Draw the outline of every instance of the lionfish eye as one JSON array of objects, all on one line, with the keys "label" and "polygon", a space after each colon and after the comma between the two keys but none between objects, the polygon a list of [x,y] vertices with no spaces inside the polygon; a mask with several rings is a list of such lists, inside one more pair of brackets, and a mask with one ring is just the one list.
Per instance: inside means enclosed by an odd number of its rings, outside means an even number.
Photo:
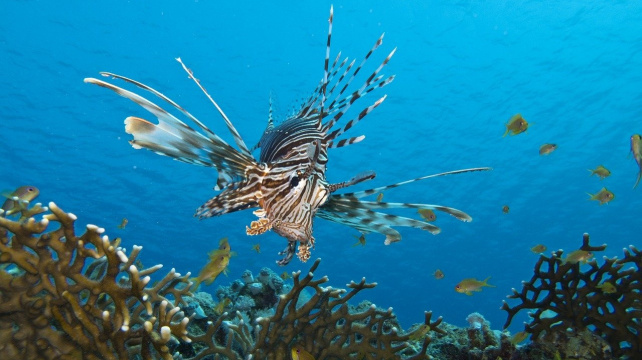
[{"label": "lionfish eye", "polygon": [[294,176],[294,178],[293,176],[290,182],[290,187],[296,187],[299,183],[300,180],[298,176]]}]

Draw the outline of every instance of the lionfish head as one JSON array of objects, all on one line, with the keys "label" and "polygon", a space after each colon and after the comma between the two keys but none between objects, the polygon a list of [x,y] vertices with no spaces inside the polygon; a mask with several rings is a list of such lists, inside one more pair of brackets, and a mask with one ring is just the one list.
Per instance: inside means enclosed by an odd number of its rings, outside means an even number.
[{"label": "lionfish head", "polygon": [[328,185],[322,177],[317,175],[304,176],[300,173],[294,172],[290,177],[285,176],[282,185],[276,188],[265,188],[261,190],[268,190],[260,202],[264,216],[273,231],[291,241],[298,241],[306,245],[312,238],[313,220],[318,208],[328,199]]}]

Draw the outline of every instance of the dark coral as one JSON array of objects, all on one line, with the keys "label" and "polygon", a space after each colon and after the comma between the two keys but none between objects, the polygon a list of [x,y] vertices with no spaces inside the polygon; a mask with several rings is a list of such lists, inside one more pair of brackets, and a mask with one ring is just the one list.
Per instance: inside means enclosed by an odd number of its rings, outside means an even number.
[{"label": "dark coral", "polygon": [[[524,326],[533,341],[544,338],[554,342],[569,331],[579,333],[588,330],[604,339],[610,346],[613,355],[619,357],[642,358],[642,252],[630,245],[629,249],[624,249],[624,259],[604,257],[604,262],[600,265],[594,260],[588,262],[588,266],[584,266],[580,263],[564,263],[561,258],[564,251],[558,250],[549,257],[542,255],[535,266],[534,274],[530,281],[524,283],[520,292],[514,289],[508,299],[516,299],[522,302],[511,307],[506,301],[501,308],[509,313],[504,328],[508,327],[515,315],[522,310],[530,310],[529,316],[533,319]],[[587,233],[581,250],[592,251],[604,250],[605,246],[595,247],[589,245]],[[615,286],[615,292],[603,291],[602,285],[607,282]],[[603,349],[603,353],[608,353],[608,349]],[[625,269],[628,264],[632,266]],[[573,354],[561,354],[569,356]]]}]

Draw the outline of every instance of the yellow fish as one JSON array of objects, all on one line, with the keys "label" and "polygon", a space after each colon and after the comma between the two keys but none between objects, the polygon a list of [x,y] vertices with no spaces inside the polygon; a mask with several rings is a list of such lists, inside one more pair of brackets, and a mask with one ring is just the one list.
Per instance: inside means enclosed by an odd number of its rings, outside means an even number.
[{"label": "yellow fish", "polygon": [[544,253],[543,252],[547,249],[545,245],[541,244],[537,244],[530,249],[533,253],[538,254]]},{"label": "yellow fish", "polygon": [[384,194],[383,193],[379,193],[376,199],[376,200],[378,203],[382,202]]},{"label": "yellow fish", "polygon": [[218,255],[222,255],[230,257],[231,256],[235,256],[236,254],[235,252],[231,251],[231,249],[228,238],[224,237],[219,241],[219,245],[218,249],[213,251],[209,253],[210,258],[216,257]]},{"label": "yellow fish", "polygon": [[419,209],[418,212],[421,216],[423,218],[428,222],[432,222],[436,220],[436,216],[433,210],[429,209]]},{"label": "yellow fish", "polygon": [[631,146],[631,151],[633,154],[635,160],[638,165],[639,170],[636,181],[633,187],[634,189],[638,184],[642,176],[642,136],[638,134],[635,134],[631,136],[630,142]]},{"label": "yellow fish", "polygon": [[199,287],[202,282],[208,285],[212,284],[214,281],[220,274],[222,272],[227,276],[230,257],[236,255],[231,249],[227,238],[222,238],[219,243],[219,249],[208,252],[209,261],[201,270],[197,278],[189,279],[194,281],[193,287],[194,291]]},{"label": "yellow fish", "polygon": [[315,360],[315,358],[301,346],[297,345],[296,345],[292,347],[291,352],[291,359],[294,360]]},{"label": "yellow fish", "polygon": [[125,228],[128,223],[128,219],[124,218],[123,218],[120,225],[117,226],[117,228],[121,229],[125,229]]},{"label": "yellow fish", "polygon": [[255,252],[260,253],[260,244],[258,243],[252,246],[252,250],[257,251]]},{"label": "yellow fish", "polygon": [[422,324],[410,335],[409,340],[414,341],[418,341],[423,339],[430,330],[431,329],[429,325],[423,324]]},{"label": "yellow fish", "polygon": [[595,170],[589,169],[587,170],[591,172],[591,176],[593,175],[597,175],[602,180],[607,177],[611,175],[611,173],[608,169],[601,165],[598,165]]},{"label": "yellow fish", "polygon": [[8,216],[22,211],[27,209],[27,205],[34,199],[39,195],[39,189],[33,186],[22,186],[11,192],[3,192],[2,196],[6,197],[7,199],[3,204],[1,208],[3,211],[1,216]]},{"label": "yellow fish", "polygon": [[459,293],[463,293],[467,295],[473,295],[472,292],[473,291],[479,292],[482,291],[482,287],[495,287],[494,285],[488,284],[489,276],[484,281],[480,281],[473,278],[464,279],[459,283],[455,286],[455,291]]},{"label": "yellow fish", "polygon": [[593,257],[593,253],[589,251],[581,250],[575,250],[567,255],[563,260],[563,264],[569,263],[574,264],[580,262],[584,264],[585,264]]},{"label": "yellow fish", "polygon": [[617,289],[613,283],[609,282],[603,282],[603,283],[597,286],[597,288],[601,289],[603,293],[610,294],[616,293],[617,291]]},{"label": "yellow fish", "polygon": [[516,345],[524,341],[529,335],[529,333],[525,331],[521,331],[516,333],[510,338],[510,342],[514,345]]},{"label": "yellow fish", "polygon": [[433,276],[435,279],[439,280],[444,278],[445,276],[445,275],[442,270],[438,269],[434,271]]},{"label": "yellow fish", "polygon": [[509,206],[508,205],[504,205],[502,208],[503,213],[508,214],[510,210]]},{"label": "yellow fish", "polygon": [[222,300],[214,307],[213,311],[217,314],[219,315],[223,313],[225,308],[226,307],[231,303],[231,299],[226,297]]},{"label": "yellow fish", "polygon": [[519,114],[517,114],[512,117],[506,125],[506,130],[503,136],[504,137],[510,133],[511,136],[519,134],[524,132],[528,129],[529,123]]},{"label": "yellow fish", "polygon": [[366,244],[365,234],[362,233],[360,237],[358,237],[354,235],[352,236],[355,237],[358,241],[354,244],[352,246],[352,247],[359,246],[357,245],[365,246]]},{"label": "yellow fish", "polygon": [[599,205],[606,204],[613,200],[616,196],[610,191],[604,187],[597,193],[595,194],[586,193],[590,196],[590,200],[594,200],[599,201]]},{"label": "yellow fish", "polygon": [[557,146],[556,144],[545,144],[541,146],[539,150],[539,155],[547,155],[551,153],[555,150],[556,150]]},{"label": "yellow fish", "polygon": [[287,271],[284,271],[280,276],[281,279],[286,280],[292,277],[291,276]]}]

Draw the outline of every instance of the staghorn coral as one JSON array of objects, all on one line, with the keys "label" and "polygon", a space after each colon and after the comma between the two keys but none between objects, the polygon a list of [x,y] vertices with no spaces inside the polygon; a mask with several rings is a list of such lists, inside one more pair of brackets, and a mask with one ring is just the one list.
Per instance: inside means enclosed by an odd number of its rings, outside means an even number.
[{"label": "staghorn coral", "polygon": [[[292,345],[299,344],[318,359],[345,359],[358,356],[364,359],[388,359],[399,358],[401,353],[409,348],[408,340],[413,333],[400,335],[398,329],[389,323],[397,320],[391,308],[385,311],[372,306],[361,312],[350,313],[347,301],[364,289],[373,288],[376,284],[369,284],[363,279],[358,283],[352,282],[347,285],[350,291],[320,286],[328,281],[327,277],[315,280],[313,274],[321,260],[317,259],[305,277],[301,278],[299,271],[293,275],[294,286],[290,292],[281,296],[274,315],[268,318],[257,318],[255,331],[256,337],[255,346],[251,353],[253,359],[285,359]],[[425,337],[420,350],[405,358],[412,359],[427,359],[425,352],[431,337]],[[302,291],[307,288],[313,290],[314,294],[307,302],[297,307],[297,301]],[[431,330],[436,331],[441,318],[431,323],[431,313],[426,313],[425,323]]]},{"label": "staghorn coral", "polygon": [[[49,203],[51,213],[45,214],[40,222],[23,216],[19,222],[0,217],[0,325],[0,350],[6,358],[43,359],[127,359],[140,356],[144,359],[160,358],[171,359],[168,346],[172,335],[189,342],[186,329],[188,321],[178,307],[189,288],[187,275],[182,277],[173,270],[151,288],[146,287],[150,275],[159,269],[160,265],[141,270],[133,265],[141,248],[135,246],[129,258],[117,244],[101,234],[105,230],[89,224],[85,233],[77,237],[74,229],[75,215],[64,212],[54,204]],[[40,208],[30,212],[31,216],[47,210]],[[53,221],[60,224],[56,230],[49,229]]]},{"label": "staghorn coral", "polygon": [[[427,350],[432,337],[426,335],[429,331],[444,333],[438,326],[443,319],[431,320],[432,312],[426,312],[423,325],[402,335],[396,326],[396,318],[391,309],[382,310],[371,304],[354,309],[347,303],[353,296],[365,289],[373,288],[377,284],[367,284],[364,278],[361,282],[348,284],[349,291],[322,286],[329,278],[314,279],[314,273],[320,262],[318,258],[307,274],[301,277],[299,272],[293,274],[293,285],[291,291],[280,295],[273,315],[255,318],[253,329],[240,311],[225,313],[199,332],[190,332],[195,355],[189,354],[189,359],[196,360],[211,356],[215,359],[289,359],[291,347],[298,344],[314,355],[316,359],[430,359]],[[314,293],[307,301],[299,301],[309,289]],[[230,289],[224,288],[226,296],[240,298],[229,294]],[[261,269],[265,274],[262,279],[267,282],[267,269]],[[244,287],[236,289],[241,292]]]},{"label": "staghorn coral", "polygon": [[[559,249],[549,257],[541,255],[535,266],[534,274],[530,281],[524,282],[521,292],[513,289],[513,294],[507,298],[522,301],[511,308],[505,301],[501,308],[509,313],[504,328],[508,327],[516,314],[525,309],[530,310],[529,315],[532,319],[530,323],[525,324],[525,331],[531,334],[532,341],[542,338],[552,342],[565,337],[568,329],[576,333],[582,332],[587,329],[601,337],[609,344],[611,349],[600,349],[605,354],[612,350],[613,355],[634,358],[642,357],[642,268],[642,252],[631,245],[624,253],[624,259],[604,257],[604,263],[600,266],[594,259],[583,269],[580,263],[564,263],[561,258],[563,251]],[[584,234],[581,250],[592,251],[604,251],[605,245],[597,247],[590,246],[588,234]],[[604,291],[600,286],[607,282],[615,286],[615,292]],[[625,264],[634,266],[624,269]]]}]

